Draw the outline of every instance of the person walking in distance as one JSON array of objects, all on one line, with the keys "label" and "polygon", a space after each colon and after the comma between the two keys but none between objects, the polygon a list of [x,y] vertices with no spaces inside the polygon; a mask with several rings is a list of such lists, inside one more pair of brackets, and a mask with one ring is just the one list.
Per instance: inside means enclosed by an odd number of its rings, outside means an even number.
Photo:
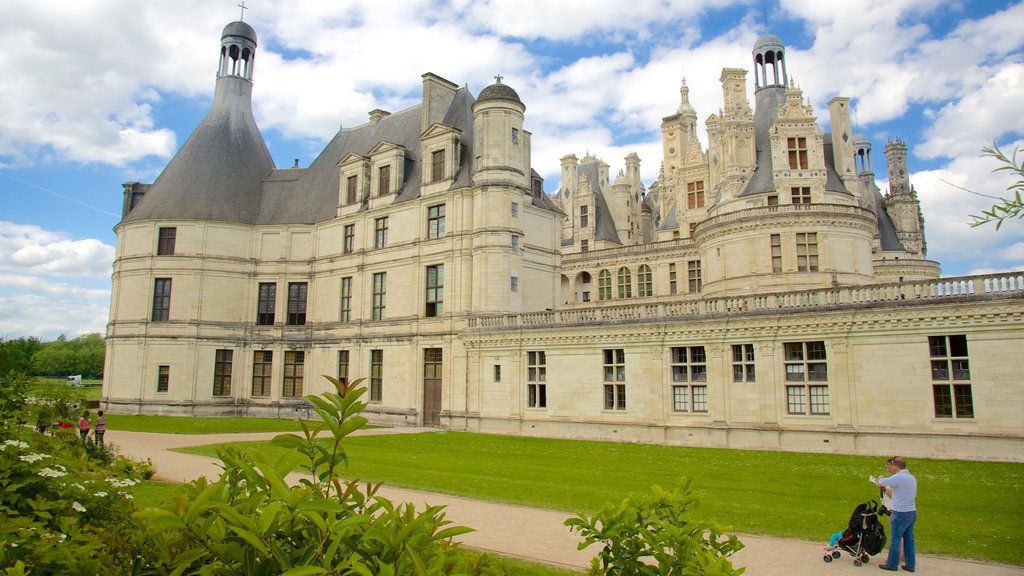
[{"label": "person walking in distance", "polygon": [[90,431],[90,427],[89,412],[85,410],[79,420],[79,429],[82,441],[86,442],[88,435]]},{"label": "person walking in distance", "polygon": [[891,538],[887,562],[878,565],[880,569],[892,571],[899,570],[900,553],[902,548],[905,559],[902,569],[908,572],[914,572],[916,568],[914,529],[917,518],[916,503],[917,479],[907,470],[905,458],[896,456],[885,462],[888,476],[877,479],[876,484],[879,488],[892,488],[893,494],[891,525]]},{"label": "person walking in distance", "polygon": [[94,437],[94,441],[96,445],[102,446],[104,442],[104,436],[106,428],[106,420],[103,410],[99,410],[98,413],[93,432]]}]

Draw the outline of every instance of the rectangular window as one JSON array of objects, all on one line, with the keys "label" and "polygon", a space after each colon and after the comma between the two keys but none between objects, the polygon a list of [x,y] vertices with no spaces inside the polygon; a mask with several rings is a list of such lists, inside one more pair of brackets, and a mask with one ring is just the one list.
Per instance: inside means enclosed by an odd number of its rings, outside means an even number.
[{"label": "rectangular window", "polygon": [[445,154],[445,149],[432,151],[431,159],[432,161],[431,182],[437,182],[445,179],[445,163],[446,159]]},{"label": "rectangular window", "polygon": [[349,379],[349,350],[338,350],[338,358],[337,377],[340,382],[344,383],[348,383]]},{"label": "rectangular window", "polygon": [[811,194],[810,187],[792,187],[791,190],[792,204],[811,204]]},{"label": "rectangular window", "polygon": [[787,139],[789,162],[790,169],[808,169],[808,160],[806,138],[802,137],[792,137]]},{"label": "rectangular window", "polygon": [[708,412],[707,395],[707,385],[672,385],[673,403],[673,411],[680,412]]},{"label": "rectangular window", "polygon": [[688,228],[689,237],[692,238],[695,236],[695,231],[698,224],[696,223],[689,223]]},{"label": "rectangular window", "polygon": [[584,205],[580,207],[580,228],[587,228],[589,224],[588,206]]},{"label": "rectangular window", "polygon": [[687,265],[688,269],[688,285],[690,294],[700,292],[702,285],[701,261],[697,260],[695,261],[688,261]]},{"label": "rectangular window", "polygon": [[951,335],[947,336],[929,336],[929,343],[935,414],[936,418],[974,418],[973,399],[966,335]]},{"label": "rectangular window", "polygon": [[378,195],[382,196],[390,194],[390,165],[380,166],[378,170]]},{"label": "rectangular window", "polygon": [[386,247],[388,238],[388,217],[383,217],[375,219],[375,231],[374,248],[379,249]]},{"label": "rectangular window", "polygon": [[527,351],[527,358],[528,407],[533,408],[546,408],[546,353],[543,351]]},{"label": "rectangular window", "polygon": [[776,206],[779,204],[777,195],[769,195],[767,198],[767,206],[771,207]]},{"label": "rectangular window", "polygon": [[340,296],[340,314],[339,321],[343,323],[351,322],[352,279],[351,277],[346,277],[341,279]]},{"label": "rectangular window", "polygon": [[289,283],[288,288],[288,312],[287,325],[305,325],[306,321],[307,301],[307,283]]},{"label": "rectangular window", "polygon": [[168,278],[157,278],[154,282],[154,289],[151,321],[169,321],[169,311],[171,295],[172,280]]},{"label": "rectangular window", "polygon": [[282,397],[289,398],[298,398],[302,396],[303,392],[304,357],[305,353],[302,351],[286,351],[284,359],[284,372],[282,392]]},{"label": "rectangular window", "polygon": [[495,383],[501,383],[501,365],[495,364],[493,366],[494,374],[493,378]]},{"label": "rectangular window", "polygon": [[371,350],[371,361],[369,401],[374,402],[382,402],[383,362],[383,350],[378,349],[376,350]]},{"label": "rectangular window", "polygon": [[582,239],[580,242],[580,249],[582,254],[587,254],[589,251],[589,241],[586,239]]},{"label": "rectangular window", "polygon": [[697,182],[692,182],[687,184],[687,201],[689,209],[704,207],[705,203],[704,192],[704,181],[699,181]]},{"label": "rectangular window", "polygon": [[807,384],[786,386],[787,396],[787,413],[792,414],[807,414],[809,405],[811,415],[829,415],[829,394],[828,385],[810,384],[811,382],[827,382],[827,356],[824,341],[812,341],[808,342],[792,342],[784,343],[785,365],[785,382],[798,382]]},{"label": "rectangular window", "polygon": [[170,367],[166,365],[160,365],[158,368],[157,389],[157,393],[167,393],[169,390],[169,377]]},{"label": "rectangular window", "polygon": [[383,320],[385,315],[386,301],[386,273],[373,273],[371,320]]},{"label": "rectangular window", "polygon": [[511,205],[511,217],[514,218],[518,218],[519,214],[519,204],[516,202],[512,202]]},{"label": "rectangular window", "polygon": [[158,234],[158,240],[157,255],[175,255],[176,232],[176,228],[172,227],[160,227]]},{"label": "rectangular window", "polygon": [[[674,347],[670,348],[672,381],[673,405],[673,411],[698,412],[707,412],[707,365],[706,352],[704,346],[692,346],[690,347]],[[692,383],[688,386],[681,383]]]},{"label": "rectangular window", "polygon": [[624,349],[605,349],[603,352],[604,408],[610,410],[626,410],[625,372],[625,360]]},{"label": "rectangular window", "polygon": [[777,234],[772,234],[770,237],[771,252],[772,272],[775,273],[782,273],[782,256],[781,235]]},{"label": "rectangular window", "polygon": [[676,294],[678,289],[677,286],[677,278],[676,265],[673,263],[669,263],[669,288],[670,294]]},{"label": "rectangular window", "polygon": [[434,239],[439,238],[445,234],[445,205],[441,205],[433,206],[428,208],[428,239]]},{"label": "rectangular window", "polygon": [[265,397],[270,395],[271,390],[273,351],[258,350],[254,352],[253,363],[252,396],[257,397]]},{"label": "rectangular window", "polygon": [[512,128],[511,131],[511,139],[512,143],[518,143],[519,139],[519,132],[517,128]]},{"label": "rectangular window", "polygon": [[511,247],[514,251],[518,251],[520,247],[520,236],[516,234],[511,234]]},{"label": "rectangular window", "polygon": [[638,297],[649,297],[653,296],[653,274],[650,267],[646,265],[641,265],[638,270],[637,276],[638,278],[637,286],[638,290]]},{"label": "rectangular window", "polygon": [[275,321],[276,301],[276,283],[259,283],[258,288],[258,302],[257,325],[273,325]]},{"label": "rectangular window", "polygon": [[756,382],[756,377],[754,359],[754,348],[752,344],[732,345],[732,358],[733,382]]},{"label": "rectangular window", "polygon": [[816,233],[796,233],[797,270],[805,272],[814,271],[818,271],[818,246]]},{"label": "rectangular window", "polygon": [[348,254],[354,252],[355,224],[349,224],[344,226],[343,231],[343,253]]},{"label": "rectangular window", "polygon": [[231,382],[233,351],[226,349],[219,349],[215,351],[215,363],[212,395],[217,396],[226,396],[231,394]]},{"label": "rectangular window", "polygon": [[348,177],[346,181],[346,204],[353,204],[357,202],[358,198],[358,177],[354,175]]},{"label": "rectangular window", "polygon": [[510,291],[517,294],[519,285],[519,278],[516,276],[512,276],[510,279]]},{"label": "rectangular window", "polygon": [[439,316],[443,313],[444,271],[444,265],[436,265],[426,267],[426,305],[425,316],[430,317],[435,317]]}]

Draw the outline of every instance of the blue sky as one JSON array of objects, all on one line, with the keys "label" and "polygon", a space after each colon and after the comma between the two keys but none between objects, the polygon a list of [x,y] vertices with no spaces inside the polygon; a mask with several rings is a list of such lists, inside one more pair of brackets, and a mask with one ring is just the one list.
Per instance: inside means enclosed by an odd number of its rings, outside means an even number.
[{"label": "blue sky", "polygon": [[[418,102],[422,73],[433,72],[477,93],[500,73],[527,104],[526,126],[533,134],[533,162],[551,193],[559,184],[559,158],[569,153],[597,155],[618,171],[629,152],[639,153],[644,184],[655,181],[660,163],[659,122],[679,106],[679,83],[685,76],[700,121],[721,108],[721,68],[751,68],[750,49],[766,29],[785,41],[788,74],[803,90],[827,131],[827,101],[834,96],[851,96],[858,129],[869,138],[879,187],[887,189],[883,148],[888,138],[901,137],[910,148],[911,180],[922,200],[930,258],[941,262],[945,276],[1024,269],[1024,222],[1010,222],[1000,231],[968,228],[969,215],[991,206],[992,200],[959,189],[1004,197],[1009,182],[979,150],[994,142],[1011,151],[1024,143],[1024,1],[866,0],[839,3],[816,0],[405,0],[289,1],[249,0],[244,17],[260,34],[255,67],[254,112],[278,167],[309,164],[339,127],[366,123],[370,109],[400,110]],[[152,182],[207,111],[212,98],[221,30],[241,13],[237,0],[177,0],[173,3],[120,0],[6,0],[0,12],[0,338],[73,336],[105,329],[110,295],[110,274],[124,181]]]}]

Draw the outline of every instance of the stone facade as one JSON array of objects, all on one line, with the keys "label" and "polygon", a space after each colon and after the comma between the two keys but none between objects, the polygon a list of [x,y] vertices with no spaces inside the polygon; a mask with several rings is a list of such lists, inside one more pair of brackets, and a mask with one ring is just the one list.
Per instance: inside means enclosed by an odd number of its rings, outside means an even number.
[{"label": "stone facade", "polygon": [[774,36],[761,37],[754,51],[755,108],[747,101],[745,70],[722,71],[723,109],[706,120],[710,147],[702,149],[684,81],[678,111],[662,120],[663,155],[659,180],[645,189],[635,153],[612,182],[608,165],[592,156],[562,158],[562,186],[549,198],[531,162],[525,103],[501,78],[475,96],[440,76],[423,74],[423,103],[401,112],[371,111],[368,124],[340,130],[309,168],[275,169],[250,111],[257,33],[244,22],[225,27],[214,102],[208,115],[154,183],[126,183],[123,220],[118,224],[103,403],[113,413],[309,416],[303,395],[328,389],[320,374],[366,379],[371,417],[378,422],[489,432],[747,448],[1016,460],[1024,454],[1019,349],[1024,338],[1024,273],[940,279],[938,263],[928,260],[918,197],[909,180],[906,145],[896,139],[885,146],[891,188],[884,197],[875,186],[867,138],[851,133],[847,97],[829,102],[830,133],[823,130],[799,89],[787,81],[784,45]]}]

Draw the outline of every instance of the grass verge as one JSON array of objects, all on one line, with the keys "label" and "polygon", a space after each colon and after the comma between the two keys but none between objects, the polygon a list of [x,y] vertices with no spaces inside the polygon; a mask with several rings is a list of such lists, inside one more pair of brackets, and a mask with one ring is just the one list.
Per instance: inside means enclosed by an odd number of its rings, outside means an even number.
[{"label": "grass verge", "polygon": [[230,417],[209,417],[205,418],[184,416],[130,415],[107,414],[107,430],[114,430],[171,434],[216,434],[262,432],[297,432],[301,430],[298,420],[289,420],[274,418]]},{"label": "grass verge", "polygon": [[[827,542],[829,535],[843,529],[855,504],[879,496],[867,476],[884,472],[883,458],[855,456],[699,448],[490,435],[454,432],[349,437],[344,444],[352,462],[346,475],[391,485],[572,512],[593,512],[607,501],[617,502],[628,493],[644,491],[652,485],[673,486],[682,475],[695,478],[694,487],[706,494],[700,511],[736,531]],[[1024,515],[1024,464],[911,459],[909,468],[919,480],[917,542],[921,552],[1024,565],[1024,538],[1017,526]],[[215,456],[215,446],[206,446],[181,451]],[[239,447],[269,449],[262,443],[235,443]]]}]

